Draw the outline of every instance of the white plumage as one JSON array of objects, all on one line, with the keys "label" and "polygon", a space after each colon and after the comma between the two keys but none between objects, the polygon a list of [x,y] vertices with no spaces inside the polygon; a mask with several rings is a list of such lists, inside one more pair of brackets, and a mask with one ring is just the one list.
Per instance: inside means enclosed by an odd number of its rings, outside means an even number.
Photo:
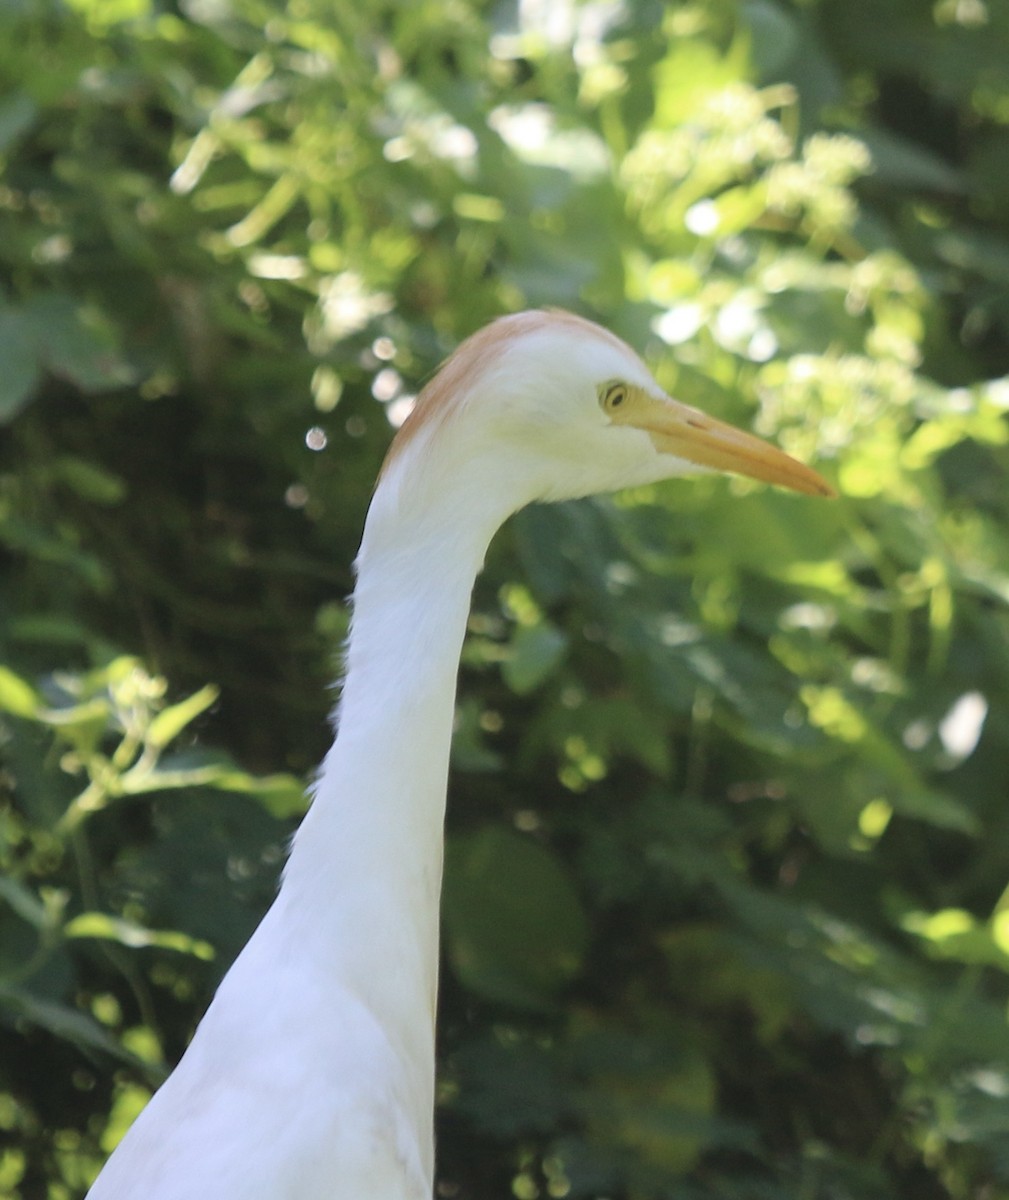
[{"label": "white plumage", "polygon": [[531,501],[571,498],[704,470],[732,470],[815,495],[831,493],[819,475],[765,443],[665,397],[633,350],[602,328],[563,312],[530,312],[500,319],[464,343],[425,390],[393,444],[369,510],[357,567],[353,620],[337,733],[289,859],[277,899],[225,978],[178,1067],[129,1130],[89,1193],[90,1200],[431,1200],[433,1181],[434,1044],[443,823],[456,676],[473,583],[493,533],[510,514]]}]

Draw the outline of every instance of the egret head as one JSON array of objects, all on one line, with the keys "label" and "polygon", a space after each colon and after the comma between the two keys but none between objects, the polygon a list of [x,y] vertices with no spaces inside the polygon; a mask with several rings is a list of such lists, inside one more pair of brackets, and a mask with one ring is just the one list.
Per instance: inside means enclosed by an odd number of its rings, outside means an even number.
[{"label": "egret head", "polygon": [[587,320],[559,311],[531,311],[501,318],[465,341],[426,387],[390,449],[387,468],[403,460],[436,462],[439,475],[464,465],[491,490],[513,490],[510,507],[517,508],[530,501],[567,499],[680,476],[713,471],[741,474],[809,494],[831,495],[832,488],[814,471],[760,439],[666,396],[637,354],[619,338]]}]

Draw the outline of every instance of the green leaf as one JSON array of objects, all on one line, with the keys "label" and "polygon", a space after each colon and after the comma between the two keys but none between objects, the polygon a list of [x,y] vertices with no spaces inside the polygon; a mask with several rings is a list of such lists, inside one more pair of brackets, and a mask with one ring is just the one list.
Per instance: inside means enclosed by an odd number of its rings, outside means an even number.
[{"label": "green leaf", "polygon": [[46,709],[42,715],[44,723],[59,732],[60,738],[69,743],[85,758],[96,750],[101,740],[109,729],[112,716],[112,707],[107,699],[97,696],[82,703],[59,709]]},{"label": "green leaf", "polygon": [[633,1148],[642,1160],[677,1175],[689,1170],[708,1143],[730,1144],[747,1136],[736,1124],[721,1129],[711,1120],[716,1096],[714,1072],[705,1054],[690,1041],[690,1029],[674,1026],[668,1031],[657,1030],[649,1036],[636,1036],[609,1029],[589,1034],[576,1048],[581,1068],[588,1077],[588,1086],[579,1089],[577,1100],[598,1140]]},{"label": "green leaf", "polygon": [[172,950],[210,962],[215,956],[214,948],[208,943],[176,931],[154,931],[128,920],[99,912],[85,912],[71,919],[64,927],[63,932],[68,938],[90,938],[114,941],[129,948],[158,947]]},{"label": "green leaf", "polygon": [[29,324],[21,313],[9,308],[0,308],[0,395],[0,423],[10,423],[28,403],[39,382],[41,375],[37,349]]},{"label": "green leaf", "polygon": [[38,717],[41,707],[41,701],[31,685],[5,666],[0,665],[0,708],[17,716],[28,718]]},{"label": "green leaf", "polygon": [[134,373],[118,351],[111,325],[98,313],[81,306],[69,295],[57,292],[36,293],[22,308],[0,307],[0,362],[4,363],[0,377],[0,421],[9,422],[24,408],[37,385],[43,367],[69,380],[85,391],[95,391],[122,386],[134,379]]},{"label": "green leaf", "polygon": [[14,144],[31,126],[38,114],[38,108],[34,101],[23,91],[16,91],[0,103],[0,154],[8,152]]},{"label": "green leaf", "polygon": [[796,52],[799,45],[799,24],[793,15],[777,4],[764,0],[747,0],[742,7],[742,15],[750,36],[751,46],[751,56],[761,77],[768,80],[779,77],[783,67]]},{"label": "green leaf", "polygon": [[22,919],[38,929],[45,929],[51,927],[50,912],[36,894],[13,877],[0,875],[0,896]]},{"label": "green leaf", "polygon": [[859,136],[869,149],[873,160],[873,179],[888,187],[896,186],[960,194],[966,190],[967,180],[963,173],[953,167],[941,157],[914,140],[899,135],[882,127],[876,126],[861,131]]},{"label": "green leaf", "polygon": [[96,312],[79,305],[71,296],[60,293],[43,293],[32,298],[25,310],[25,316],[30,321],[35,341],[40,350],[44,365],[54,373],[68,379],[86,392],[90,392],[119,387],[133,380],[133,372],[118,352],[111,326]]},{"label": "green leaf", "polygon": [[996,967],[1005,972],[1009,972],[1009,954],[996,933],[997,926],[989,926],[979,921],[970,913],[962,909],[947,909],[929,913],[912,911],[905,914],[901,921],[902,928],[923,940],[927,953],[943,959],[951,959],[965,963]]},{"label": "green leaf", "polygon": [[887,794],[887,799],[895,811],[928,823],[938,828],[949,830],[976,837],[983,831],[978,819],[965,803],[954,796],[935,789],[910,785]]},{"label": "green leaf", "polygon": [[257,776],[235,769],[222,769],[220,773],[206,780],[206,785],[220,790],[250,795],[258,801],[264,809],[279,820],[285,820],[303,815],[308,805],[305,787],[301,781],[294,776],[283,774]]},{"label": "green leaf", "polygon": [[467,987],[488,998],[519,1006],[541,1007],[579,971],[588,941],[589,930],[582,906],[568,873],[550,850],[533,840],[493,825],[475,834],[450,840],[447,847],[444,910],[449,952],[456,973]]},{"label": "green leaf", "polygon": [[26,1021],[80,1048],[97,1050],[126,1063],[137,1066],[137,1059],[90,1016],[56,1001],[41,998],[21,989],[0,986],[0,1014],[6,1014],[7,1021],[12,1024]]},{"label": "green leaf", "polygon": [[502,664],[502,675],[512,691],[519,695],[525,695],[535,690],[553,673],[563,658],[568,646],[568,636],[546,620],[532,626],[518,626],[509,646],[509,652]]},{"label": "green leaf", "polygon": [[64,455],[51,464],[54,477],[65,483],[83,498],[102,505],[114,505],[124,498],[126,491],[125,483],[121,478],[96,464],[75,456]]},{"label": "green leaf", "polygon": [[228,758],[212,751],[197,747],[169,754],[160,758],[155,768],[140,763],[121,777],[122,794],[137,795],[191,788],[206,788],[250,796],[275,818],[284,820],[303,815],[308,803],[304,783],[295,776],[282,773],[260,776],[243,771]]},{"label": "green leaf", "polygon": [[219,695],[219,690],[216,686],[208,684],[184,700],[163,710],[154,717],[148,728],[146,740],[149,745],[156,748],[161,748],[169,744],[197,717],[215,703]]}]

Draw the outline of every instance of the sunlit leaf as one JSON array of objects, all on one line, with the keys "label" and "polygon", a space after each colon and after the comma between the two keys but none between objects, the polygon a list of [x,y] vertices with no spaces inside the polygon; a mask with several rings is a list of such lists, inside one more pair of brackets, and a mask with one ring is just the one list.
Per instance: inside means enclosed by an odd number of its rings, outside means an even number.
[{"label": "sunlit leaf", "polygon": [[28,718],[36,717],[40,709],[40,700],[31,685],[5,666],[0,665],[0,708],[17,716]]},{"label": "sunlit leaf", "polygon": [[151,930],[125,919],[98,912],[84,912],[71,919],[64,927],[64,934],[71,938],[89,938],[114,941],[124,946],[135,948],[154,946],[175,951],[208,961],[214,958],[214,949],[209,944],[176,931],[159,931]]},{"label": "sunlit leaf", "polygon": [[194,720],[216,702],[220,690],[213,685],[207,685],[186,699],[161,711],[153,718],[147,731],[147,740],[150,745],[160,748],[169,744]]}]

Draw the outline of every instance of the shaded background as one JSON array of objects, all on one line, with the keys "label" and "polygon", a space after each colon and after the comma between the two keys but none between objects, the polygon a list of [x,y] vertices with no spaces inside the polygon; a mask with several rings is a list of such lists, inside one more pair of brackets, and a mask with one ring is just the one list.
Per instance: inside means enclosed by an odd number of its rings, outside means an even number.
[{"label": "shaded background", "polygon": [[640,348],[672,394],[770,436],[836,480],[844,498],[828,505],[737,481],[701,480],[524,513],[498,537],[478,585],[462,669],[449,822],[439,1089],[439,1197],[997,1200],[1009,1196],[1009,770],[1009,448],[1009,6],[989,0],[700,0],[694,3],[345,3],[340,0],[8,0],[0,13],[0,749],[0,1196],[76,1199],[187,1040],[221,975],[269,901],[307,780],[323,753],[356,542],[380,457],[415,392],[457,340],[500,312],[552,303],[598,318]]}]

